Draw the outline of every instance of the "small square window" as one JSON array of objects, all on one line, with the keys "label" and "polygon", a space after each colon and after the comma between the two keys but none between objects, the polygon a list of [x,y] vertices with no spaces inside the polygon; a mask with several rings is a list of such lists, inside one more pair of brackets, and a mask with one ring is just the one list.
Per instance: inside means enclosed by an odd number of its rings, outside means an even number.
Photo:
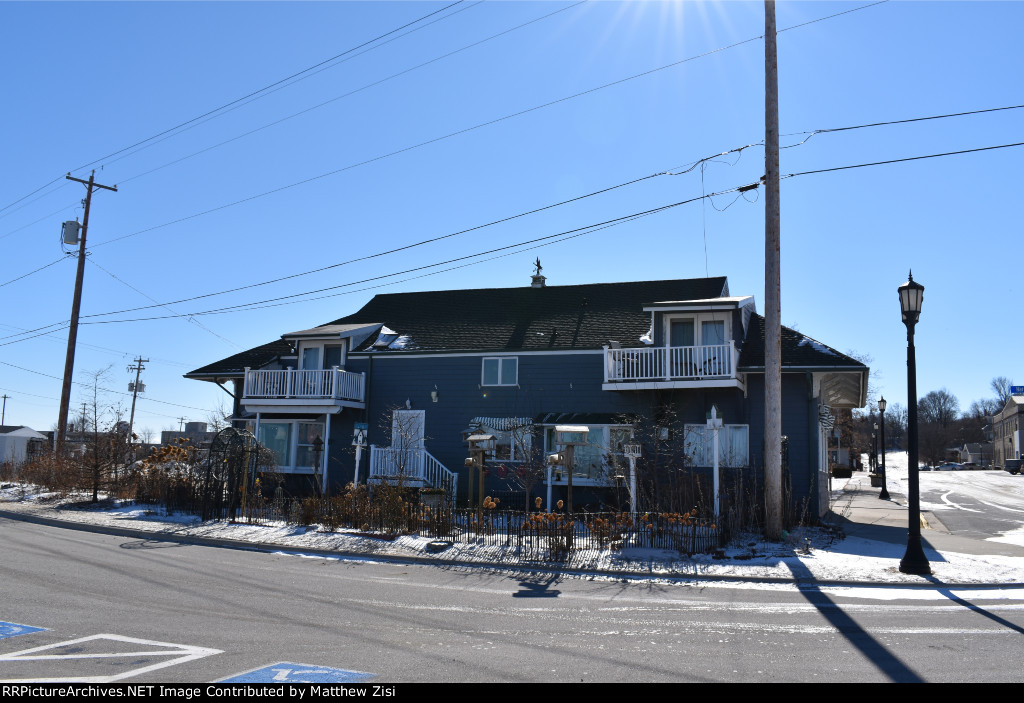
[{"label": "small square window", "polygon": [[514,386],[518,384],[518,359],[514,357],[492,357],[483,359],[482,376],[482,386]]}]

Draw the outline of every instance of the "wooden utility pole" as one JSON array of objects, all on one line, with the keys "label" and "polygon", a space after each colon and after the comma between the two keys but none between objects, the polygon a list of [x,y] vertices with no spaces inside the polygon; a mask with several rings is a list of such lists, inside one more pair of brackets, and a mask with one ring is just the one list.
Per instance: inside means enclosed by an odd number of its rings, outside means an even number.
[{"label": "wooden utility pole", "polygon": [[128,371],[136,371],[136,379],[132,387],[133,392],[128,435],[128,442],[130,446],[133,442],[133,431],[134,417],[137,395],[140,391],[140,379],[141,371],[146,368],[142,365],[149,362],[149,359],[142,359],[141,356],[134,360],[135,366],[128,367]]},{"label": "wooden utility pole", "polygon": [[83,223],[80,232],[80,242],[72,309],[69,329],[65,368],[58,422],[57,441],[58,452],[62,451],[62,446],[66,437],[72,380],[83,282],[86,252],[86,240],[92,193],[98,187],[116,192],[117,187],[94,183],[94,170],[87,181],[72,177],[69,172],[65,178],[86,185],[87,191],[84,203]]},{"label": "wooden utility pole", "polygon": [[3,407],[1,412],[0,410],[0,425],[4,424],[6,405],[6,400],[10,397],[5,394],[2,396],[3,402]]},{"label": "wooden utility pole", "polygon": [[779,147],[777,56],[775,6],[774,0],[765,0],[765,158],[765,346],[765,410],[763,455],[764,459],[764,483],[766,534],[770,539],[778,539],[782,533],[781,400],[781,303]]}]

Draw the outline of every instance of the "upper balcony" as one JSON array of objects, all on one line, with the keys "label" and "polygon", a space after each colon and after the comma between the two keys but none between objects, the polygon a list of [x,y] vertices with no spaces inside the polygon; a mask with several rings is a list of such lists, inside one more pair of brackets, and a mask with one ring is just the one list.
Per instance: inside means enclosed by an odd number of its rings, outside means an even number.
[{"label": "upper balcony", "polygon": [[639,390],[673,388],[743,388],[743,381],[736,371],[739,353],[734,343],[715,345],[633,348],[604,348],[604,390]]},{"label": "upper balcony", "polygon": [[344,407],[365,409],[365,374],[347,371],[336,368],[321,370],[253,370],[246,368],[242,403],[249,412],[296,412],[335,413]]}]

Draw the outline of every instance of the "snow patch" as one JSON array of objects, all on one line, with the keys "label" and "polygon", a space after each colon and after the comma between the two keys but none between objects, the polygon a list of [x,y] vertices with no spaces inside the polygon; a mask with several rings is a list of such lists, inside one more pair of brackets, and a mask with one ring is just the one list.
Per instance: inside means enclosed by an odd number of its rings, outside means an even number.
[{"label": "snow patch", "polygon": [[817,351],[832,356],[839,356],[836,352],[819,342],[808,337],[802,337],[801,341],[798,344],[798,346],[810,346]]}]

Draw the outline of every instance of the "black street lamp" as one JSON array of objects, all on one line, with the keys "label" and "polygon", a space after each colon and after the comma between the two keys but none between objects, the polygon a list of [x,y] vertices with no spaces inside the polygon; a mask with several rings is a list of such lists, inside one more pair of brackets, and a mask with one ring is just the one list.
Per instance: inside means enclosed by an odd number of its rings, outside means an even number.
[{"label": "black street lamp", "polygon": [[924,286],[914,281],[911,272],[906,283],[898,287],[903,322],[907,326],[908,406],[908,477],[909,509],[908,514],[909,528],[907,549],[898,569],[904,573],[926,575],[931,573],[930,565],[924,553],[921,538],[919,482],[918,431],[916,383],[916,360],[914,342],[914,329],[919,317],[922,305]]},{"label": "black street lamp", "polygon": [[886,453],[885,436],[884,415],[887,404],[883,396],[879,398],[878,407],[880,414],[880,433],[881,455],[881,471],[880,469],[882,488],[878,498],[885,500],[889,500],[890,496],[887,490],[886,479]]}]

